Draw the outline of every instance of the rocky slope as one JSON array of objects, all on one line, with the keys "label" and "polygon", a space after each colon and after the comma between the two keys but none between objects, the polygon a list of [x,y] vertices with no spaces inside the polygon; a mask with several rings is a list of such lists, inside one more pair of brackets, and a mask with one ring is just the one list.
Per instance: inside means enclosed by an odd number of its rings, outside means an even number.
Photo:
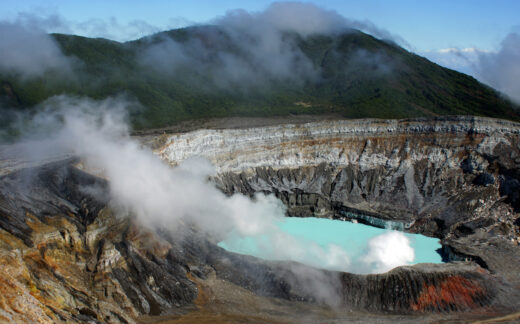
[{"label": "rocky slope", "polygon": [[[477,262],[452,262],[447,264],[400,267],[384,274],[360,275],[319,270],[288,262],[268,262],[227,252],[192,227],[179,226],[174,232],[144,227],[131,217],[120,218],[108,200],[107,181],[79,170],[72,159],[32,167],[14,168],[11,162],[0,179],[0,322],[101,322],[114,323],[153,322],[167,319],[181,322],[200,321],[225,322],[300,322],[333,321],[426,322],[480,318],[509,313],[520,306],[519,278],[516,268],[520,262],[519,248],[516,241],[518,233],[519,125],[491,119],[453,118],[443,120],[387,121],[341,121],[232,130],[203,130],[189,133],[163,136],[157,140],[157,152],[174,164],[198,153],[215,162],[218,172],[214,180],[223,191],[251,194],[257,191],[273,192],[289,206],[289,215],[318,215],[341,218],[358,217],[372,223],[391,220],[414,231],[442,238],[450,259],[471,259]],[[281,161],[265,166],[263,157]]]},{"label": "rocky slope", "polygon": [[519,248],[520,202],[520,124],[501,120],[472,117],[445,117],[433,119],[397,120],[344,120],[317,122],[300,125],[284,125],[244,129],[220,130],[201,130],[182,134],[164,135],[157,144],[156,153],[173,165],[193,156],[204,156],[216,166],[217,175],[214,180],[225,192],[251,194],[258,191],[275,193],[289,207],[288,214],[292,216],[318,216],[340,218],[356,218],[360,221],[377,226],[391,226],[441,238],[446,246],[446,256],[453,259],[473,259],[483,266],[499,272],[516,283],[520,282],[513,265],[520,264]]}]

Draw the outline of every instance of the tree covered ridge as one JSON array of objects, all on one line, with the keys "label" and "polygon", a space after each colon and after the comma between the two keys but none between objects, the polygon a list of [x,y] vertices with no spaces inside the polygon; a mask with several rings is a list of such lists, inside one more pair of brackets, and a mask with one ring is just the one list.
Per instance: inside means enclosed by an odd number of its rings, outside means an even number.
[{"label": "tree covered ridge", "polygon": [[41,76],[28,79],[7,73],[1,75],[2,106],[18,109],[32,109],[51,96],[62,94],[91,97],[97,99],[123,94],[138,101],[144,108],[130,113],[135,128],[151,128],[162,127],[184,120],[216,117],[243,116],[277,116],[293,114],[336,114],[349,118],[402,118],[445,115],[473,115],[520,120],[518,107],[493,89],[464,74],[442,67],[406,50],[391,42],[381,40],[354,29],[331,35],[314,35],[304,36],[288,32],[270,37],[253,35],[215,26],[198,26],[162,32],[134,41],[123,43],[102,39],[59,34],[52,35],[64,54],[73,59],[73,74],[68,76],[52,69]]}]

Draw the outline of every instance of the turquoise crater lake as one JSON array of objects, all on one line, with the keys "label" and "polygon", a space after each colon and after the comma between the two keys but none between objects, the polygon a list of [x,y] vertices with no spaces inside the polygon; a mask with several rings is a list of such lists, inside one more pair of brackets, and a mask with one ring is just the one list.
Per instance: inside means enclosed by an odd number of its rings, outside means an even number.
[{"label": "turquoise crater lake", "polygon": [[384,272],[400,265],[422,263],[443,263],[442,258],[439,252],[442,247],[438,239],[421,235],[388,230],[352,222],[311,217],[307,218],[287,217],[276,223],[277,228],[259,235],[244,237],[233,232],[225,239],[218,244],[222,248],[235,253],[250,255],[268,260],[286,260],[295,261],[321,268],[361,273],[373,273]]}]

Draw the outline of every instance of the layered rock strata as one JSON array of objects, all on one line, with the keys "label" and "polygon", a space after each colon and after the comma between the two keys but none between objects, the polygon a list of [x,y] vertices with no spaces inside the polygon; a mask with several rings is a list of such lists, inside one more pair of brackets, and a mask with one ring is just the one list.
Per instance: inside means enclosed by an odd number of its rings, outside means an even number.
[{"label": "layered rock strata", "polygon": [[[195,286],[187,277],[184,265],[168,254],[172,246],[154,234],[134,225],[130,219],[116,218],[103,197],[107,197],[106,181],[84,173],[69,165],[70,161],[50,164],[36,169],[25,169],[0,178],[0,278],[5,284],[1,285],[0,321],[24,323],[89,322],[88,321],[133,323],[139,314],[158,314],[165,309],[190,303],[197,294]],[[96,188],[97,192],[86,193],[85,188]],[[161,262],[153,262],[153,258],[160,258]]]},{"label": "layered rock strata", "polygon": [[203,156],[215,165],[217,174],[213,179],[221,189],[228,193],[240,192],[251,195],[256,192],[273,193],[287,205],[289,216],[314,216],[347,219],[355,218],[361,222],[407,230],[441,238],[446,246],[445,257],[462,260],[471,259],[520,285],[520,280],[512,266],[520,263],[519,245],[520,239],[520,124],[501,120],[472,117],[445,117],[433,119],[397,120],[344,120],[317,122],[300,125],[284,125],[244,129],[222,130],[205,130],[164,136],[156,153],[171,164],[176,164],[194,156]]},{"label": "layered rock strata", "polygon": [[[107,197],[105,181],[80,171],[66,161],[34,169],[25,169],[3,177],[0,186],[0,259],[1,303],[0,320],[8,322],[82,322],[133,323],[142,315],[156,315],[174,312],[187,312],[200,293],[197,282],[204,282],[211,273],[237,287],[242,287],[263,298],[275,298],[294,303],[308,302],[310,310],[299,304],[293,304],[300,312],[311,311],[314,303],[332,305],[340,318],[347,319],[351,311],[394,312],[403,314],[417,312],[449,312],[491,308],[504,311],[516,306],[518,291],[486,270],[473,264],[427,265],[398,268],[386,274],[374,275],[357,275],[320,270],[289,262],[266,262],[251,257],[230,253],[220,248],[192,228],[177,227],[183,235],[173,232],[156,232],[145,229],[130,218],[117,218],[103,197]],[[289,316],[301,316],[287,309]],[[98,188],[96,192],[83,188]],[[384,320],[384,315],[378,315],[379,320]]]},{"label": "layered rock strata", "polygon": [[[147,314],[146,323],[162,313],[181,319],[198,309],[203,319],[215,313],[230,313],[230,323],[244,309],[253,309],[258,322],[295,321],[344,321],[370,319],[374,321],[411,322],[476,318],[511,312],[520,306],[518,272],[519,248],[513,241],[518,230],[518,139],[518,124],[486,119],[454,118],[445,120],[401,121],[346,121],[223,131],[206,130],[162,137],[164,145],[157,152],[166,158],[169,152],[189,148],[180,158],[169,160],[173,165],[193,155],[202,155],[214,162],[218,171],[213,180],[226,192],[273,192],[288,205],[290,214],[349,218],[355,215],[373,223],[390,220],[408,226],[410,230],[440,237],[446,245],[446,254],[461,261],[446,264],[400,267],[384,274],[358,275],[320,270],[289,262],[269,262],[227,252],[193,228],[179,225],[173,232],[145,228],[131,217],[117,217],[108,200],[107,181],[77,169],[72,159],[31,168],[10,168],[0,180],[0,320],[7,322],[81,322],[134,323]],[[256,165],[269,153],[281,158],[298,154],[307,165],[281,163],[277,166]],[[220,154],[217,148],[207,151],[196,147],[195,141],[214,148],[214,139],[200,140],[201,134],[228,134]],[[247,135],[258,136],[270,129],[301,129],[297,135],[269,133],[270,141],[246,143]],[[344,131],[348,125],[365,125],[369,133]],[[180,137],[192,143],[174,148]],[[233,132],[237,134],[239,146],[231,146]],[[244,162],[243,167],[232,166],[234,158]],[[233,300],[235,294],[246,297]]]}]

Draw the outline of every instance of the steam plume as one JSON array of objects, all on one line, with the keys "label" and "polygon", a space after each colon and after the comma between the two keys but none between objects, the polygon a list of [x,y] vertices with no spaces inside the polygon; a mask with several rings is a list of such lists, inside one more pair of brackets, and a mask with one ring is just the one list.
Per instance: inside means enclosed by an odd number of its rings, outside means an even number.
[{"label": "steam plume", "polygon": [[[331,245],[324,248],[316,244],[282,232],[276,224],[285,216],[285,206],[272,195],[257,194],[254,199],[238,194],[228,197],[207,180],[214,172],[213,167],[205,160],[194,158],[173,169],[155,156],[152,152],[130,137],[126,113],[129,103],[120,98],[112,98],[102,101],[61,96],[53,98],[40,107],[43,112],[34,116],[31,128],[50,132],[46,140],[27,139],[17,145],[36,158],[52,155],[64,155],[71,154],[80,157],[89,170],[98,170],[109,179],[109,187],[112,204],[137,216],[140,221],[151,227],[176,229],[179,221],[191,223],[206,233],[219,238],[235,235],[256,239],[262,249],[272,249],[278,259],[290,259],[325,268],[344,271],[355,270],[363,272],[386,271],[392,267],[412,261],[413,253],[406,238],[400,232],[376,237],[369,247],[367,257],[363,267],[351,263],[348,252],[337,246]],[[391,248],[394,258],[387,260],[387,248]],[[41,132],[36,138],[45,138]]]}]

